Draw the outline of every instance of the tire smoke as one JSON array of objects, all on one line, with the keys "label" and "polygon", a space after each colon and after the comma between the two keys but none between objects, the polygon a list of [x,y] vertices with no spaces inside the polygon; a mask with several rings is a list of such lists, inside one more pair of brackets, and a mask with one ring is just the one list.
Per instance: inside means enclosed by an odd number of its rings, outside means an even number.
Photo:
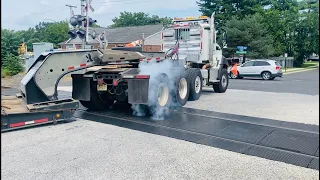
[{"label": "tire smoke", "polygon": [[[149,75],[150,77],[149,81],[148,106],[133,104],[131,107],[133,111],[133,115],[138,116],[145,116],[150,113],[152,120],[164,120],[167,115],[168,117],[170,107],[175,107],[180,105],[173,100],[173,94],[176,90],[175,80],[182,74],[183,68],[172,68],[176,65],[172,62],[174,61],[166,60],[159,62],[155,61],[157,60],[153,60],[148,62],[141,62],[139,65],[139,75]],[[161,79],[167,76],[168,79],[167,84],[168,90],[169,88],[168,94],[169,98],[166,106],[159,106],[157,95],[159,86],[163,79]]]}]

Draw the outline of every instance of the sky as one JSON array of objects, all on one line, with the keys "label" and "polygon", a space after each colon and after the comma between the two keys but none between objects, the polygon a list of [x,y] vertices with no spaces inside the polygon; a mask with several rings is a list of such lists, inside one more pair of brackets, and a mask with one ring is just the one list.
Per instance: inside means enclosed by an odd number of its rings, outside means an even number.
[{"label": "sky", "polygon": [[[78,7],[74,9],[74,15],[80,14],[80,0],[14,0],[1,0],[1,27],[3,28],[15,30],[23,30],[36,25],[41,21],[47,21],[49,22],[70,19],[70,9],[65,5],[68,4]],[[92,7],[94,8],[94,12],[89,12],[89,16],[97,20],[97,24],[103,27],[106,27],[112,24],[112,18],[119,16],[120,12],[126,11],[131,12],[144,12],[150,15],[157,15],[161,17],[178,17],[197,16],[201,15],[197,4],[195,0],[92,0]]]}]

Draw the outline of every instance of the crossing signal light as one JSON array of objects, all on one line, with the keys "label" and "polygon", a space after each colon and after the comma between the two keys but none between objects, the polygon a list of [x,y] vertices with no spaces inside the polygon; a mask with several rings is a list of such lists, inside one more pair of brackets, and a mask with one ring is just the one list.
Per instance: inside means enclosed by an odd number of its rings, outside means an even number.
[{"label": "crossing signal light", "polygon": [[69,30],[69,33],[68,31],[69,36],[71,39],[75,39],[77,36],[77,31],[75,30]]},{"label": "crossing signal light", "polygon": [[80,39],[84,39],[86,36],[86,31],[81,29],[77,31],[78,36]]},{"label": "crossing signal light", "polygon": [[[96,20],[91,19],[93,18],[89,18],[89,27],[90,27],[94,24],[92,23],[96,23],[98,21]],[[84,25],[86,28],[87,24],[87,20],[83,20],[85,21]]]},{"label": "crossing signal light", "polygon": [[82,26],[82,22],[83,22],[87,19],[83,16],[79,15],[76,15],[74,16],[69,19],[69,23],[73,26],[75,27],[76,26]]}]

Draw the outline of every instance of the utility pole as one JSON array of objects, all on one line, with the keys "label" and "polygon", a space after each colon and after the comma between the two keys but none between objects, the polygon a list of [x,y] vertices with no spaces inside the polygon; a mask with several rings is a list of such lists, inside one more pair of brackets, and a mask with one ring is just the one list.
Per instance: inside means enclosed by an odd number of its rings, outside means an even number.
[{"label": "utility pole", "polygon": [[[85,16],[84,15],[84,11],[85,3],[84,5],[85,0],[80,0],[81,4],[81,17]],[[81,48],[85,49],[85,39],[82,40],[82,45],[83,47]],[[84,29],[84,22],[82,22],[82,27],[80,28]]]},{"label": "utility pole", "polygon": [[86,0],[86,40],[87,44],[88,42],[89,38],[88,40],[89,32],[89,0]]},{"label": "utility pole", "polygon": [[69,7],[70,9],[70,17],[73,17],[74,15],[74,13],[72,8],[77,8],[77,6],[71,6],[73,5],[66,4],[65,6]]}]

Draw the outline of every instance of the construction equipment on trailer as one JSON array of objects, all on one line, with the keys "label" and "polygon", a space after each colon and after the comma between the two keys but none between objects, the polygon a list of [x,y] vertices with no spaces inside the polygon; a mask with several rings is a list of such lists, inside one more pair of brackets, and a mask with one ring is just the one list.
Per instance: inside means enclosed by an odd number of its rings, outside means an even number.
[{"label": "construction equipment on trailer", "polygon": [[[127,47],[108,49],[91,49],[43,52],[32,65],[21,82],[21,98],[27,107],[19,113],[11,113],[1,114],[8,119],[2,122],[2,130],[16,128],[16,125],[10,126],[10,124],[29,125],[29,126],[49,121],[56,121],[57,117],[52,115],[59,113],[59,117],[70,117],[72,113],[78,106],[78,100],[85,108],[100,110],[107,109],[116,102],[128,103],[134,105],[139,105],[147,107],[151,113],[167,111],[171,106],[184,106],[188,100],[199,100],[202,90],[202,86],[211,85],[216,92],[222,93],[226,91],[228,84],[227,62],[222,55],[222,51],[215,38],[216,34],[214,26],[214,13],[211,18],[201,17],[197,20],[191,19],[175,19],[170,27],[166,27],[162,29],[163,52],[143,52],[141,47]],[[59,100],[57,87],[62,77],[71,73],[72,80],[72,99]],[[34,118],[37,112],[41,118]],[[170,66],[163,66],[166,62]],[[146,71],[141,70],[145,67]]]}]

